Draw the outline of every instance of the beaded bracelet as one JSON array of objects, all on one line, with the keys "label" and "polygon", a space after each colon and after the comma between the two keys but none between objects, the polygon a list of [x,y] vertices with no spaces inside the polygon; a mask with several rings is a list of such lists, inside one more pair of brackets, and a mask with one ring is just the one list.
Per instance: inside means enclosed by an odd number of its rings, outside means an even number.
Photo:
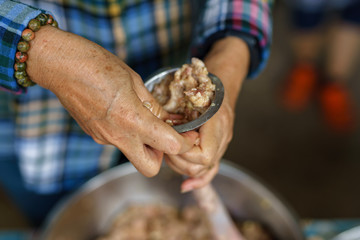
[{"label": "beaded bracelet", "polygon": [[28,58],[27,52],[30,48],[30,41],[35,38],[35,32],[39,30],[41,26],[48,25],[58,28],[58,24],[50,14],[40,13],[37,17],[33,19],[28,23],[28,27],[22,33],[22,37],[17,46],[18,52],[16,52],[15,59],[14,69],[15,69],[14,77],[16,78],[18,84],[24,87],[32,86],[36,84],[27,76],[26,69],[26,62]]}]

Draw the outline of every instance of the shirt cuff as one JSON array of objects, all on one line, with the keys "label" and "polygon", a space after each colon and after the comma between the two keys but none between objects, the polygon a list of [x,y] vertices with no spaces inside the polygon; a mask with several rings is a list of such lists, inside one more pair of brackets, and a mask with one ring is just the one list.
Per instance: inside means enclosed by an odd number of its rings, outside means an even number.
[{"label": "shirt cuff", "polygon": [[271,10],[273,0],[208,0],[204,6],[203,14],[199,15],[198,20],[199,22],[195,30],[191,52],[193,56],[204,57],[207,53],[214,42],[227,36],[234,36],[243,39],[248,45],[250,52],[250,65],[247,78],[254,78],[262,71],[266,64],[269,57],[272,31]]},{"label": "shirt cuff", "polygon": [[258,70],[261,63],[261,48],[256,38],[253,36],[247,33],[230,30],[224,30],[226,31],[221,31],[214,34],[208,38],[206,40],[202,45],[192,48],[192,56],[200,58],[204,58],[214,43],[219,40],[226,37],[231,36],[237,37],[242,39],[247,45],[249,49],[250,55],[250,62],[247,77],[250,78],[257,73]]},{"label": "shirt cuff", "polygon": [[14,77],[14,70],[15,56],[17,49],[17,45],[21,37],[22,32],[27,26],[29,21],[34,18],[41,13],[47,13],[46,11],[39,9],[33,7],[25,4],[14,1],[8,0],[0,0],[0,37],[1,41],[0,46],[0,89],[9,91],[16,94],[20,94],[26,92],[26,88],[19,85]]}]

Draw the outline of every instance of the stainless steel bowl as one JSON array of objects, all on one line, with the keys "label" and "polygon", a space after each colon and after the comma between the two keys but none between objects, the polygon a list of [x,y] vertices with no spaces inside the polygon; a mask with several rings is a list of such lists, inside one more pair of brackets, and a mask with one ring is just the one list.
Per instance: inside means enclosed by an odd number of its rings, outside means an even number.
[{"label": "stainless steel bowl", "polygon": [[360,226],[356,226],[339,234],[333,238],[331,239],[334,240],[360,240]]},{"label": "stainless steel bowl", "polygon": [[[166,167],[161,168],[160,174],[153,178],[143,177],[130,163],[116,167],[101,174],[91,180],[72,196],[58,205],[50,215],[41,237],[44,240],[91,240],[102,234],[106,233],[114,217],[132,203],[158,203],[171,204],[175,206],[181,206],[192,201],[192,194],[180,194],[180,184],[183,178]],[[297,220],[287,206],[261,183],[242,169],[223,160],[218,174],[213,181],[213,185],[223,200],[230,213],[237,219],[250,219],[258,221],[268,227],[279,240],[303,240],[303,236]]]},{"label": "stainless steel bowl", "polygon": [[[202,125],[207,121],[217,112],[221,105],[224,97],[224,88],[222,83],[220,79],[216,76],[210,73],[209,72],[209,76],[213,84],[215,84],[215,96],[211,104],[207,110],[198,118],[194,120],[187,123],[175,126],[174,127],[175,130],[180,133],[185,132],[196,129]],[[170,68],[164,69],[158,71],[151,76],[145,81],[145,85],[149,91],[152,91],[155,84],[160,83],[166,76],[170,74],[174,74],[179,68]]]}]

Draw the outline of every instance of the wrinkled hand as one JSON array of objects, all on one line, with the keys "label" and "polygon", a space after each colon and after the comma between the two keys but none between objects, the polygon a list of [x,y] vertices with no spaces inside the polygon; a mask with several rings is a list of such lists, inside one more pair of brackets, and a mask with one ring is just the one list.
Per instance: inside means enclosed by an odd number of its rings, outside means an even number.
[{"label": "wrinkled hand", "polygon": [[169,166],[179,173],[190,177],[182,183],[181,190],[184,192],[203,187],[211,181],[218,172],[220,160],[233,136],[233,129],[235,114],[235,107],[238,95],[240,91],[242,83],[248,71],[249,61],[250,57],[248,48],[246,43],[240,39],[235,37],[227,37],[216,42],[211,49],[205,59],[205,64],[210,72],[218,76],[221,80],[225,89],[225,93],[224,100],[221,107],[218,112],[199,129],[198,135],[194,134],[194,131],[183,134],[189,141],[194,141],[195,137],[200,137],[200,144],[194,147],[188,152],[176,155],[166,154],[165,159]]},{"label": "wrinkled hand", "polygon": [[190,138],[186,139],[161,120],[168,117],[167,113],[159,106],[145,87],[140,77],[122,61],[117,57],[99,46],[79,36],[45,26],[37,33],[29,52],[28,69],[28,74],[33,81],[55,93],[59,100],[81,127],[88,134],[97,142],[101,144],[112,144],[122,151],[137,169],[146,176],[153,176],[157,174],[160,168],[164,153],[171,154],[180,154],[192,148],[193,143]]},{"label": "wrinkled hand", "polygon": [[190,177],[183,182],[181,188],[182,192],[185,192],[202,187],[209,183],[217,173],[219,169],[220,160],[226,150],[228,145],[232,138],[233,132],[234,112],[225,99],[218,112],[199,129],[199,133],[195,134],[195,131],[184,133],[182,134],[191,141],[193,141],[195,137],[200,139],[194,141],[200,143],[194,146],[191,150],[185,153],[177,155],[165,155],[166,163],[174,170],[179,173]]}]

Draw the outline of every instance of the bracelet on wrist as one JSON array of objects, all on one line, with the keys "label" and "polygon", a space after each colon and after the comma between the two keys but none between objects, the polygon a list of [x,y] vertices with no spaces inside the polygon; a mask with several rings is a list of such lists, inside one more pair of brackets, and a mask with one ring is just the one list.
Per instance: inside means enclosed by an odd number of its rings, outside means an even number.
[{"label": "bracelet on wrist", "polygon": [[30,41],[35,38],[35,33],[42,27],[40,26],[49,25],[58,28],[58,24],[50,14],[41,13],[37,17],[33,19],[28,23],[28,27],[22,32],[21,39],[18,43],[17,47],[17,51],[15,57],[15,62],[14,67],[15,71],[14,76],[16,79],[18,84],[24,87],[34,86],[35,84],[28,76],[26,72],[26,66],[27,68],[26,62],[28,58],[28,54],[27,53],[30,48]]}]

